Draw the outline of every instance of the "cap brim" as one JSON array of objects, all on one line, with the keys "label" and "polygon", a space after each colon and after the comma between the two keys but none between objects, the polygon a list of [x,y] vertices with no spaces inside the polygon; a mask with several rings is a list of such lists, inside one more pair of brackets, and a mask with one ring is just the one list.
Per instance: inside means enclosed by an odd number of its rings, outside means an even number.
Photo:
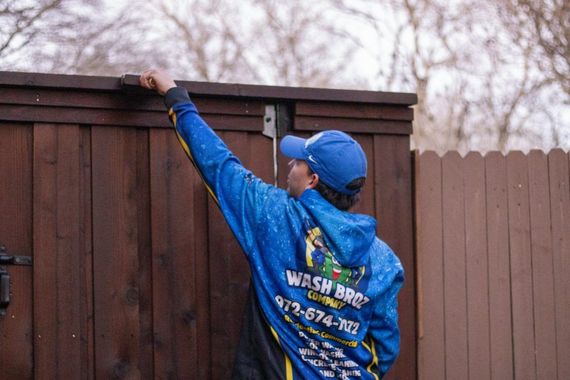
[{"label": "cap brim", "polygon": [[305,139],[290,135],[286,135],[281,141],[280,146],[280,151],[286,156],[291,158],[300,159],[305,159],[305,145],[306,139]]}]

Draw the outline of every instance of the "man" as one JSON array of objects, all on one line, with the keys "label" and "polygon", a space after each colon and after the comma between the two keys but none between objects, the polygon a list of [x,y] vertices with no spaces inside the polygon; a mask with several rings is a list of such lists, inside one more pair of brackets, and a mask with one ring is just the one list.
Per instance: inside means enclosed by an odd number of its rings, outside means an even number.
[{"label": "man", "polygon": [[165,97],[165,103],[181,145],[201,175],[210,194],[216,201],[249,261],[252,280],[252,294],[248,305],[233,376],[240,379],[281,379],[350,378],[379,379],[387,372],[399,353],[399,331],[397,321],[397,295],[403,282],[403,270],[400,262],[389,247],[375,236],[376,222],[373,218],[348,211],[358,200],[366,175],[367,161],[361,146],[347,134],[337,131],[323,131],[306,140],[287,135],[280,144],[281,152],[291,158],[286,191],[264,183],[247,170],[199,115],[186,90],[177,86],[165,72],[150,69],[141,75],[140,82],[143,87],[156,90]]}]

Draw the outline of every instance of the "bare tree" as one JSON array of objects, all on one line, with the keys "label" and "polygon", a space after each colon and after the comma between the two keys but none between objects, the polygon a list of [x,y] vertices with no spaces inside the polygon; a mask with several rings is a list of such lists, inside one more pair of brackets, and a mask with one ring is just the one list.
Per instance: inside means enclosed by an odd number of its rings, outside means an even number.
[{"label": "bare tree", "polygon": [[76,7],[68,7],[67,16],[59,19],[58,29],[68,31],[64,33],[47,32],[43,38],[43,46],[50,48],[37,50],[33,54],[36,62],[45,62],[44,71],[72,74],[107,75],[120,75],[126,72],[138,72],[150,66],[164,66],[167,56],[155,48],[161,44],[151,38],[151,26],[142,22],[146,9],[139,7],[132,7],[127,3],[109,10],[104,4],[83,1],[76,3]]},{"label": "bare tree", "polygon": [[261,11],[261,17],[256,25],[255,34],[256,38],[253,42],[256,48],[251,51],[252,61],[257,62],[258,70],[264,73],[265,82],[284,85],[330,87],[334,85],[338,87],[350,87],[349,76],[350,63],[357,46],[348,42],[352,40],[352,36],[336,25],[335,15],[326,3],[295,0],[285,2],[273,0],[257,0],[252,3]]},{"label": "bare tree", "polygon": [[41,30],[40,25],[45,17],[62,11],[63,5],[63,0],[38,1],[37,2],[8,0],[4,0],[0,2],[0,58],[4,59],[24,48],[32,42]]},{"label": "bare tree", "polygon": [[[337,9],[370,25],[377,36],[378,82],[380,89],[414,91],[419,95],[416,107],[413,141],[415,146],[421,149],[433,149],[441,152],[451,149],[458,149],[463,152],[473,149],[480,150],[543,147],[547,148],[561,144],[560,131],[564,127],[559,116],[563,106],[560,101],[552,102],[552,94],[556,92],[554,85],[562,79],[542,75],[543,70],[536,58],[544,54],[532,49],[530,43],[521,43],[506,31],[495,3],[466,0],[451,3],[437,0],[408,0],[379,3],[369,0],[330,0]],[[543,133],[545,127],[553,133]]]},{"label": "bare tree", "polygon": [[175,73],[183,75],[187,78],[211,81],[235,81],[245,83],[268,83],[280,85],[293,85],[329,87],[338,76],[355,48],[347,44],[341,45],[339,41],[348,37],[341,29],[337,30],[331,20],[325,17],[326,10],[321,6],[300,1],[279,2],[271,0],[251,0],[237,4],[228,0],[208,1],[204,0],[176,1],[154,0],[151,4],[155,11],[161,15],[159,34],[166,38],[165,44],[176,48],[178,61],[171,65]]},{"label": "bare tree", "polygon": [[[461,69],[461,63],[468,60],[470,51],[453,40],[459,35],[464,35],[470,23],[459,22],[463,15],[471,13],[470,4],[465,4],[453,11],[443,3],[427,0],[413,1],[409,0],[388,2],[380,4],[367,0],[353,1],[331,0],[335,7],[352,16],[360,18],[368,24],[378,35],[377,61],[382,64],[377,71],[377,81],[384,90],[400,91],[404,90],[416,92],[418,96],[418,102],[415,107],[414,140],[415,146],[441,150],[445,150],[451,146],[456,147],[465,140],[464,123],[458,123],[459,119],[464,121],[471,109],[468,102],[457,95],[462,93],[467,85],[461,76],[454,75],[454,81],[445,88],[435,89],[435,84],[442,81],[441,72]],[[454,101],[444,102],[446,96],[453,97]]]},{"label": "bare tree", "polygon": [[167,46],[171,61],[168,67],[175,75],[188,79],[224,82],[230,81],[255,82],[259,80],[253,65],[244,54],[250,45],[250,35],[242,18],[243,10],[230,1],[184,0],[173,1],[161,0],[154,0],[149,3],[152,14],[160,16],[154,18],[155,22],[153,33],[162,41],[162,45]]},{"label": "bare tree", "polygon": [[502,20],[515,40],[531,49],[535,50],[534,58],[541,69],[548,74],[548,78],[558,83],[570,100],[570,2],[563,0],[504,0],[498,3],[499,10]]},{"label": "bare tree", "polygon": [[138,14],[125,6],[121,7],[108,8],[105,2],[97,0],[53,0],[36,2],[14,1],[6,2],[0,16],[5,21],[0,28],[5,38],[0,56],[3,58],[0,67],[10,70],[22,70],[73,74],[112,75],[123,73],[130,68],[140,69],[141,63],[151,61],[162,55],[143,54],[146,44],[138,42],[144,34],[138,22]]}]

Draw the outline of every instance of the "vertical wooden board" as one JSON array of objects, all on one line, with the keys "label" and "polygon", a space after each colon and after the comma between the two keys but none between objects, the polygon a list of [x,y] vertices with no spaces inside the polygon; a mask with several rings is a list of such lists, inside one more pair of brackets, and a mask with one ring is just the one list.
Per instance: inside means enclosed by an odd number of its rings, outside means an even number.
[{"label": "vertical wooden board", "polygon": [[252,170],[253,174],[268,184],[274,185],[273,156],[273,141],[270,139],[258,133],[248,133],[249,143],[247,149],[248,149],[247,158],[247,164],[244,160],[246,167]]},{"label": "vertical wooden board", "polygon": [[153,345],[154,335],[153,325],[152,262],[150,198],[150,164],[149,129],[138,128],[136,132],[136,159],[137,165],[136,169],[137,205],[137,225],[139,273],[138,281],[139,287],[139,311],[140,325],[139,356],[138,360],[142,379],[154,377]]},{"label": "vertical wooden board", "polygon": [[490,341],[491,379],[513,379],[512,327],[511,322],[511,294],[509,248],[508,214],[506,158],[499,152],[490,152],[485,157],[486,217],[489,290]]},{"label": "vertical wooden board", "polygon": [[442,161],[443,229],[444,267],[445,322],[446,374],[446,379],[468,379],[467,304],[465,254],[465,225],[464,176],[465,172],[462,159],[456,151],[445,154]]},{"label": "vertical wooden board", "polygon": [[87,317],[90,310],[90,299],[86,302],[81,298],[90,293],[90,284],[82,280],[91,274],[82,271],[92,266],[82,261],[91,259],[85,251],[85,231],[90,229],[90,221],[84,219],[85,210],[92,208],[89,199],[85,199],[84,192],[90,192],[89,186],[83,182],[85,169],[83,136],[79,126],[36,124],[34,128],[34,245],[35,249],[34,282],[34,297],[35,361],[37,377],[48,378],[73,378],[88,377],[92,360],[90,356],[84,354],[89,351],[88,342],[92,342],[91,335],[91,321]]},{"label": "vertical wooden board", "polygon": [[570,293],[570,177],[569,163],[570,155],[561,150],[557,149],[550,152],[548,156],[548,164],[552,234],[553,275],[555,287],[556,337],[558,376],[560,380],[570,378],[570,329],[570,302],[568,301]]},{"label": "vertical wooden board", "polygon": [[531,258],[528,177],[527,168],[527,158],[520,152],[510,152],[507,157],[509,220],[509,231],[511,266],[511,287],[513,334],[514,373],[515,379],[536,379],[535,344],[533,326],[534,322],[533,311],[532,267]]},{"label": "vertical wooden board", "polygon": [[555,309],[554,297],[553,262],[552,250],[548,168],[547,156],[541,151],[534,150],[527,155],[528,165],[531,242],[532,274],[533,281],[535,353],[536,357],[536,371],[538,379],[555,379],[557,371],[556,354]]},{"label": "vertical wooden board", "polygon": [[[87,205],[80,205],[79,183],[81,160],[81,154],[79,148],[80,134],[78,126],[57,126],[58,141],[57,154],[56,208],[57,212],[56,226],[57,253],[54,262],[57,268],[56,281],[55,285],[57,297],[56,309],[57,317],[57,356],[58,370],[57,377],[66,378],[78,378],[82,374],[80,337],[84,335],[81,329],[80,313],[81,299],[80,262],[82,255],[79,251],[80,242],[79,237],[80,216],[79,209]],[[36,264],[34,272],[34,280],[43,267]],[[44,316],[35,311],[34,316],[35,321]],[[41,293],[42,289],[34,294]]]},{"label": "vertical wooden board", "polygon": [[410,154],[409,136],[395,135],[374,135],[374,162],[375,216],[378,222],[377,229],[378,236],[389,245],[400,259],[405,271],[405,281],[398,298],[399,306],[399,323],[401,334],[401,348],[399,357],[386,378],[413,378],[417,377],[416,349],[417,345],[416,336],[415,295],[415,262],[413,246],[412,174]]},{"label": "vertical wooden board", "polygon": [[79,232],[80,247],[83,257],[80,261],[80,274],[81,286],[80,297],[82,304],[80,311],[80,319],[82,335],[81,338],[81,360],[83,367],[83,378],[88,379],[93,379],[95,375],[94,360],[94,344],[93,275],[92,221],[92,204],[91,191],[92,187],[91,152],[91,129],[83,126],[80,130],[81,171],[79,179],[80,204],[85,205],[80,210],[80,220],[81,226]]},{"label": "vertical wooden board", "polygon": [[136,131],[132,129],[109,127],[92,127],[93,213],[93,244],[95,335],[95,350],[96,378],[127,378],[140,377],[139,348],[139,295],[137,209],[136,162]]},{"label": "vertical wooden board", "polygon": [[197,360],[196,285],[196,276],[205,269],[196,266],[194,240],[194,226],[196,215],[192,206],[194,202],[195,170],[180,145],[174,132],[170,130],[151,130],[151,174],[153,278],[155,361],[155,378],[189,377],[194,374],[198,365]]},{"label": "vertical wooden board", "polygon": [[[9,254],[28,256],[33,256],[32,237],[32,127],[24,124],[16,124],[0,123],[0,216],[0,243],[6,247]],[[33,362],[32,295],[32,267],[16,266],[6,266],[11,278],[11,302],[4,317],[0,317],[0,378],[10,380],[30,379],[33,375]]]},{"label": "vertical wooden board", "polygon": [[418,280],[417,284],[418,292],[417,304],[418,310],[418,376],[419,380],[445,379],[445,352],[444,288],[443,261],[442,186],[441,158],[434,152],[426,152],[421,155],[417,154],[415,160],[415,194],[416,246]]},{"label": "vertical wooden board", "polygon": [[366,214],[371,216],[375,214],[374,193],[374,175],[375,171],[374,164],[375,164],[374,157],[374,139],[372,135],[359,134],[353,136],[361,145],[367,157],[367,177],[365,185],[362,191],[360,200],[351,212]]},{"label": "vertical wooden board", "polygon": [[35,364],[35,368],[40,377],[53,378],[58,376],[58,357],[57,292],[57,277],[58,269],[56,264],[57,254],[57,148],[57,127],[53,125],[36,126],[34,128],[34,200],[33,211],[35,257],[34,258],[34,302]]},{"label": "vertical wooden board", "polygon": [[469,379],[490,379],[490,372],[489,313],[487,240],[485,224],[486,218],[485,173],[485,164],[482,156],[477,152],[471,152],[464,159],[464,186],[463,190],[465,195],[465,236],[466,258],[467,307],[468,331],[468,351]]}]

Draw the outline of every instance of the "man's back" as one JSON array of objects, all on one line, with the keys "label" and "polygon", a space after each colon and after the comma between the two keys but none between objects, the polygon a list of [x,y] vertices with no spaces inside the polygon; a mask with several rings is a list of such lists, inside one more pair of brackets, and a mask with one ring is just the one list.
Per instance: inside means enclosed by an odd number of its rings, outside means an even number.
[{"label": "man's back", "polygon": [[[340,211],[325,200],[315,190],[306,190],[298,200],[289,196],[285,191],[273,188],[262,201],[259,223],[254,234],[254,243],[247,248],[252,274],[253,291],[256,296],[255,303],[262,317],[255,316],[248,317],[266,323],[261,332],[258,325],[256,334],[273,333],[277,336],[282,352],[272,349],[257,349],[257,355],[266,355],[268,360],[282,360],[284,369],[281,378],[287,378],[288,371],[296,378],[336,377],[341,378],[378,378],[389,368],[399,350],[399,332],[397,328],[396,296],[404,276],[400,263],[388,246],[375,237],[375,220],[371,217]],[[256,310],[249,305],[248,312],[255,315]],[[240,372],[239,363],[235,371]]]}]

